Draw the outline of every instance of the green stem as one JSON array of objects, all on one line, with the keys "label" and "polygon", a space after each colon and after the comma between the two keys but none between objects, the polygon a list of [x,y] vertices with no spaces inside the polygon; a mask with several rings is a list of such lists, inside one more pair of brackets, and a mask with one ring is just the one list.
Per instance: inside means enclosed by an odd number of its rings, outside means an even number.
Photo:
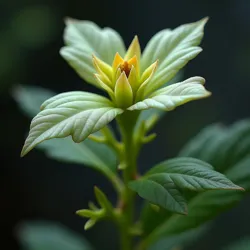
[{"label": "green stem", "polygon": [[133,225],[134,219],[134,202],[135,194],[128,186],[129,181],[135,179],[137,174],[137,164],[136,160],[137,156],[136,144],[134,142],[134,130],[139,113],[140,112],[130,112],[128,111],[121,115],[117,120],[120,127],[120,130],[124,147],[123,150],[123,160],[126,166],[123,172],[124,190],[121,198],[122,200],[122,206],[120,226],[121,240],[121,250],[132,250],[132,241],[133,239],[130,233],[130,229]]}]

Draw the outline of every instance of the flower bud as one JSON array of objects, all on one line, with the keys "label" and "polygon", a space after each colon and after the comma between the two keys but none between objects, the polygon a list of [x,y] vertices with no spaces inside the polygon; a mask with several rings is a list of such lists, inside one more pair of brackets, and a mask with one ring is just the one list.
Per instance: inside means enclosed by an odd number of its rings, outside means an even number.
[{"label": "flower bud", "polygon": [[133,104],[133,92],[126,75],[125,72],[122,72],[119,78],[117,79],[115,87],[115,100],[118,107],[122,108],[126,108]]}]

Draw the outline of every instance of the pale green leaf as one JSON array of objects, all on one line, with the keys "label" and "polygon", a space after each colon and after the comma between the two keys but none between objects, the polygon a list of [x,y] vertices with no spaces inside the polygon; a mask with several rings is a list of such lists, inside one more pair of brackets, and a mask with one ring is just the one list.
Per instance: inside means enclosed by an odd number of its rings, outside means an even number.
[{"label": "pale green leaf", "polygon": [[[150,108],[152,109],[143,110],[140,114],[139,118],[137,122],[137,126],[142,123],[141,122],[145,121],[144,122],[151,119],[156,116],[156,117],[160,118],[167,113],[161,110],[157,109]],[[170,80],[169,84],[173,84],[182,80],[183,76],[183,70],[182,70],[171,80]]]},{"label": "pale green leaf", "polygon": [[91,134],[99,130],[105,126],[119,114],[123,111],[120,109],[114,108],[112,103],[108,99],[98,95],[86,92],[76,91],[59,94],[44,102],[41,107],[42,111],[32,120],[29,134],[22,151],[22,155],[26,154],[38,144],[46,140],[54,138],[63,138],[71,135],[73,140],[78,143],[84,140]]},{"label": "pale green leaf", "polygon": [[[75,143],[69,138],[62,138],[58,139],[53,139],[42,143],[38,145],[38,149],[40,149],[44,151],[47,157],[60,161],[65,162],[71,163],[82,164],[96,169],[109,175],[110,171],[115,172],[117,163],[115,153],[109,147],[104,144],[100,144],[88,139],[87,139],[80,143]],[[28,117],[32,118],[39,112],[41,104],[46,100],[56,95],[55,93],[49,90],[40,87],[30,86],[17,86],[13,91],[13,95],[18,104],[22,110]],[[100,132],[96,132],[97,134]]]},{"label": "pale green leaf", "polygon": [[68,63],[77,73],[77,74],[87,82],[92,84],[97,87],[99,87],[93,73],[97,73],[93,65],[92,60],[92,56],[93,52],[91,52],[77,45],[72,45],[74,46],[66,46],[61,49],[60,52],[61,55]]},{"label": "pale green leaf", "polygon": [[36,221],[32,222],[25,222],[19,226],[17,232],[18,238],[24,250],[88,250],[92,249],[89,244],[82,236],[75,233],[62,225],[49,222],[41,221]]},{"label": "pale green leaf", "polygon": [[227,189],[240,190],[243,189],[233,183],[223,175],[213,170],[209,164],[199,160],[191,158],[177,158],[165,161],[154,167],[138,180],[130,182],[130,187],[142,197],[157,205],[159,205],[171,211],[179,213],[186,213],[186,204],[181,192],[182,190],[201,191],[216,189]]},{"label": "pale green leaf", "polygon": [[141,62],[142,66],[142,70],[144,70],[150,65],[157,60],[159,60],[159,66],[150,84],[146,87],[145,91],[145,95],[147,95],[153,91],[157,89],[166,83],[173,78],[178,71],[185,66],[188,62],[199,54],[203,50],[198,46],[203,38],[203,32],[205,23],[207,22],[207,17],[197,22],[188,24],[182,25],[177,28],[173,30],[167,29],[163,30],[158,33],[150,40],[145,49],[143,53]]},{"label": "pale green leaf", "polygon": [[62,48],[60,52],[62,56],[63,56],[82,78],[88,82],[96,85],[93,75],[95,71],[92,62],[92,55],[96,56],[107,63],[111,65],[114,57],[117,52],[123,57],[125,53],[125,47],[122,39],[118,33],[114,30],[110,28],[104,28],[102,29],[92,22],[88,21],[83,21],[72,19],[66,19],[66,26],[64,34],[64,38],[66,46]]},{"label": "pale green leaf", "polygon": [[203,85],[205,81],[202,77],[192,77],[182,82],[176,83],[163,88],[159,90],[154,93],[148,98],[135,104],[128,108],[130,110],[143,110],[151,108],[162,109],[160,110],[170,111],[179,106],[188,102],[206,97],[207,97],[211,94],[204,87]]}]

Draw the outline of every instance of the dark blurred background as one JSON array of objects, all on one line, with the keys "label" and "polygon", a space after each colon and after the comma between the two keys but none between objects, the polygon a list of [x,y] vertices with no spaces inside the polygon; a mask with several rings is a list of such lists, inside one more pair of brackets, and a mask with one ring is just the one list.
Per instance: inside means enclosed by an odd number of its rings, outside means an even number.
[{"label": "dark blurred background", "polygon": [[[117,249],[117,240],[115,228],[105,223],[101,223],[92,230],[84,232],[83,228],[85,220],[75,215],[75,211],[86,206],[88,201],[93,199],[93,185],[98,185],[109,194],[110,200],[116,200],[112,188],[101,175],[84,166],[64,164],[46,158],[42,151],[34,150],[21,160],[19,154],[31,121],[24,116],[10,94],[12,88],[17,84],[33,85],[51,89],[56,92],[75,90],[85,90],[96,91],[79,78],[76,74],[59,55],[59,50],[63,45],[62,35],[64,27],[63,19],[67,16],[79,19],[92,20],[102,27],[109,26],[117,30],[128,45],[135,34],[139,35],[142,48],[157,31],[168,27],[173,28],[184,23],[196,21],[207,15],[210,19],[205,30],[205,35],[202,45],[204,51],[185,68],[184,78],[199,75],[205,77],[207,81],[206,86],[213,94],[211,98],[180,107],[166,115],[155,130],[161,135],[143,150],[139,163],[142,171],[150,167],[153,163],[176,155],[184,143],[206,125],[216,122],[228,124],[243,118],[250,117],[250,0],[222,0],[218,1],[206,0],[157,0],[151,1],[76,0],[0,0],[0,71],[1,147],[0,192],[1,196],[0,209],[0,218],[2,233],[0,237],[1,245],[10,250],[16,250],[20,248],[15,236],[16,227],[21,221],[42,219],[60,222],[89,239],[97,249]],[[250,233],[249,218],[250,199],[246,199],[236,208],[218,218],[215,225],[199,243],[196,249],[218,249],[229,241]]]}]

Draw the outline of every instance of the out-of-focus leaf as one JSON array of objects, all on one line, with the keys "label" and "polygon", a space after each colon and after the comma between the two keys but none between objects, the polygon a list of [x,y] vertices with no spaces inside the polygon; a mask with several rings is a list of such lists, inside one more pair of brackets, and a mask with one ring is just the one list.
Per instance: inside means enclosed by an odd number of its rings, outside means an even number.
[{"label": "out-of-focus leaf", "polygon": [[28,222],[21,224],[18,228],[17,235],[23,249],[26,250],[90,250],[92,249],[87,241],[81,236],[73,232],[64,226],[50,222],[38,221]]},{"label": "out-of-focus leaf", "polygon": [[55,139],[41,143],[37,148],[42,149],[49,158],[55,159],[59,161],[71,163],[81,164],[85,164],[87,166],[92,167],[102,172],[105,172],[110,170],[114,172],[116,169],[116,157],[114,152],[104,144],[99,144],[87,139],[83,142],[79,143],[75,143],[69,138],[61,138],[59,139]]},{"label": "out-of-focus leaf", "polygon": [[213,125],[208,127],[203,130],[182,149],[179,156],[186,156],[198,158],[202,160],[210,163],[216,170],[221,172],[225,171],[230,168],[235,164],[245,157],[250,154],[250,120],[246,119],[238,122],[228,127],[223,126],[219,125]]},{"label": "out-of-focus leaf", "polygon": [[245,237],[237,241],[232,243],[232,244],[222,249],[225,250],[249,250],[250,248],[250,237]]},{"label": "out-of-focus leaf", "polygon": [[[79,143],[75,143],[69,138],[63,138],[59,139],[55,139],[48,141],[46,141],[38,145],[38,149],[42,149],[48,157],[60,161],[72,163],[84,164],[97,169],[102,172],[105,168],[105,172],[110,171],[115,171],[116,167],[116,157],[114,152],[109,148],[105,145],[99,144],[87,139],[83,142]],[[13,95],[15,99],[24,113],[31,118],[39,112],[41,104],[46,100],[56,95],[52,91],[37,87],[19,86],[13,90]]]},{"label": "out-of-focus leaf", "polygon": [[184,245],[185,247],[190,245],[197,241],[198,238],[200,237],[208,230],[209,226],[209,225],[206,224],[199,228],[190,230],[186,232],[171,236],[163,238],[151,246],[150,246],[148,250],[176,250],[174,249],[182,250]]},{"label": "out-of-focus leaf", "polygon": [[56,95],[57,94],[52,91],[41,87],[32,86],[18,85],[13,89],[12,94],[15,100],[18,104],[21,109],[28,117],[32,118],[40,111],[40,107],[43,102],[48,99]]}]

